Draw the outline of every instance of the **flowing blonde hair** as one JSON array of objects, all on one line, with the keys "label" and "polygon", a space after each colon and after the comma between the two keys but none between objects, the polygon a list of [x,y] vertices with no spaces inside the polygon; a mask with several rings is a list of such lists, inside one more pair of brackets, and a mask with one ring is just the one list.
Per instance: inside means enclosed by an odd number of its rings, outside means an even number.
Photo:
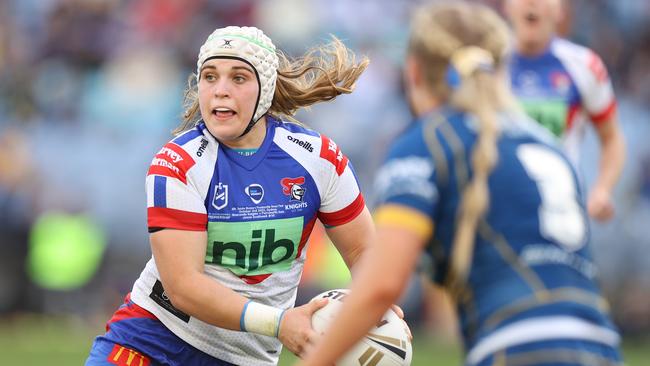
[{"label": "flowing blonde hair", "polygon": [[[425,80],[437,98],[477,117],[480,123],[480,130],[471,157],[473,179],[464,185],[451,255],[450,272],[446,283],[454,292],[464,285],[472,260],[477,225],[489,206],[489,193],[487,180],[498,159],[497,142],[499,131],[497,120],[498,111],[513,107],[515,103],[509,89],[502,65],[510,45],[509,31],[507,25],[494,11],[483,5],[465,2],[427,5],[416,11],[413,20],[409,48],[409,53],[422,62]],[[449,85],[448,81],[450,64],[460,81],[459,85]]]},{"label": "flowing blonde hair", "polygon": [[[282,52],[278,51],[279,62],[278,75],[274,96],[268,113],[278,117],[296,121],[293,117],[298,109],[310,106],[319,102],[332,100],[339,95],[352,93],[357,80],[367,67],[369,63],[368,58],[364,56],[357,62],[355,54],[349,49],[337,38],[333,36],[329,43],[311,49],[301,56],[296,58],[291,58]],[[196,75],[192,74],[189,78],[183,101],[184,111],[182,123],[172,132],[177,134],[194,126],[200,119],[200,112],[196,79]]]}]

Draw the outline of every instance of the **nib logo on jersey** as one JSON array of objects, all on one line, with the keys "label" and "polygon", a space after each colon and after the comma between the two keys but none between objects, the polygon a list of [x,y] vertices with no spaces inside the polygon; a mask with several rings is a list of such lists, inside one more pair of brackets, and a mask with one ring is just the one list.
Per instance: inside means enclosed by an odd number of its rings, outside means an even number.
[{"label": "nib logo on jersey", "polygon": [[303,222],[303,217],[292,217],[294,218],[257,221],[235,222],[208,222],[208,244],[206,253],[205,262],[219,265],[228,269],[238,276],[250,276],[268,274],[288,270],[291,266],[298,253],[298,247],[302,236]]},{"label": "nib logo on jersey", "polygon": [[286,204],[284,209],[294,209],[305,208],[308,206],[307,202],[304,202],[304,197],[306,190],[304,187],[305,182],[305,178],[302,176],[296,178],[292,178],[288,177],[282,178],[280,182],[283,190],[284,195],[290,196],[290,202],[296,202],[294,203]]}]

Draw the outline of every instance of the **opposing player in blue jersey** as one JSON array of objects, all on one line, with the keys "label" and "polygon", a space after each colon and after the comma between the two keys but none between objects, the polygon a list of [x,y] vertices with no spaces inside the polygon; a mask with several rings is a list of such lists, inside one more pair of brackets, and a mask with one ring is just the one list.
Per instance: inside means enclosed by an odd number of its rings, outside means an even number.
[{"label": "opposing player in blue jersey", "polygon": [[[330,365],[371,328],[402,291],[424,248],[434,259],[433,280],[445,286],[455,298],[466,351],[466,365],[620,365],[619,336],[607,314],[607,305],[594,282],[595,270],[589,252],[585,214],[575,173],[566,157],[554,144],[554,138],[518,109],[509,89],[504,65],[510,35],[505,22],[489,8],[476,3],[454,1],[417,9],[413,21],[405,70],[406,90],[417,119],[393,145],[377,177],[377,188],[381,201],[375,216],[378,233],[376,242],[363,258],[341,313],[302,365]],[[375,357],[386,357],[390,351],[377,344]]]},{"label": "opposing player in blue jersey", "polygon": [[289,59],[277,51],[268,37],[254,27],[228,27],[215,30],[201,47],[197,63],[196,86],[190,85],[187,95],[188,109],[177,136],[160,150],[151,163],[146,180],[149,231],[153,257],[147,264],[126,300],[107,325],[107,332],[95,340],[86,365],[276,365],[283,345],[300,356],[315,336],[311,323],[311,314],[326,302],[313,303],[292,309],[306,254],[306,243],[317,218],[326,226],[328,234],[349,267],[354,266],[374,230],[372,222],[348,159],[331,139],[298,124],[286,122],[281,117],[289,118],[300,108],[350,92],[369,62],[364,58],[358,62],[339,40],[297,59]]},{"label": "opposing player in blue jersey", "polygon": [[625,157],[624,140],[618,122],[616,110],[616,100],[606,68],[598,55],[589,49],[556,36],[556,29],[564,14],[562,0],[506,0],[505,9],[514,29],[516,51],[511,60],[510,71],[513,90],[528,114],[562,140],[569,157],[574,163],[578,161],[579,149],[589,120],[594,126],[600,141],[601,151],[599,173],[588,195],[587,207],[589,215],[601,222],[610,219],[615,212],[611,194],[621,174]]}]

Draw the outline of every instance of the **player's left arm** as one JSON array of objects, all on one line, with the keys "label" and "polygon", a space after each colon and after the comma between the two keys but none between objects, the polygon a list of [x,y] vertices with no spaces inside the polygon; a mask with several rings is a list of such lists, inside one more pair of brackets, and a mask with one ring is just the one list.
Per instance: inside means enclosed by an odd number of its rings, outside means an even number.
[{"label": "player's left arm", "polygon": [[590,216],[600,221],[606,221],[614,215],[614,209],[612,198],[613,190],[621,174],[625,158],[625,144],[617,115],[616,100],[611,82],[606,67],[599,56],[591,51],[587,51],[587,64],[588,71],[585,75],[582,94],[584,106],[592,121],[600,141],[601,151],[598,176],[589,193],[587,204],[587,209]]},{"label": "player's left arm", "polygon": [[609,117],[596,125],[596,130],[600,141],[601,153],[599,164],[599,170],[597,178],[589,193],[587,205],[588,212],[590,216],[600,221],[605,221],[610,219],[614,213],[614,206],[612,200],[613,190],[620,177],[624,165],[625,157],[625,144],[623,135],[621,131],[616,113],[612,113]]},{"label": "player's left arm", "polygon": [[341,255],[347,267],[352,271],[364,251],[370,244],[375,233],[375,229],[371,214],[365,205],[363,210],[358,216],[348,223],[341,225],[327,228],[326,231],[328,236]]}]

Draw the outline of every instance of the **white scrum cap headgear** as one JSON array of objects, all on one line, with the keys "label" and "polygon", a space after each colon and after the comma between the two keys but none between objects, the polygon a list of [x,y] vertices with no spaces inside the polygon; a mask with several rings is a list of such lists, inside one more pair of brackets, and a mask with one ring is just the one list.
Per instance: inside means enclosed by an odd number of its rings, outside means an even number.
[{"label": "white scrum cap headgear", "polygon": [[203,63],[212,58],[233,58],[241,60],[252,66],[257,75],[260,90],[253,117],[247,128],[242,135],[247,133],[256,121],[260,119],[270,108],[274,95],[279,61],[274,44],[260,29],[253,27],[228,26],[228,27],[216,29],[207,39],[200,49],[197,64],[197,82],[200,78],[200,70]]}]

